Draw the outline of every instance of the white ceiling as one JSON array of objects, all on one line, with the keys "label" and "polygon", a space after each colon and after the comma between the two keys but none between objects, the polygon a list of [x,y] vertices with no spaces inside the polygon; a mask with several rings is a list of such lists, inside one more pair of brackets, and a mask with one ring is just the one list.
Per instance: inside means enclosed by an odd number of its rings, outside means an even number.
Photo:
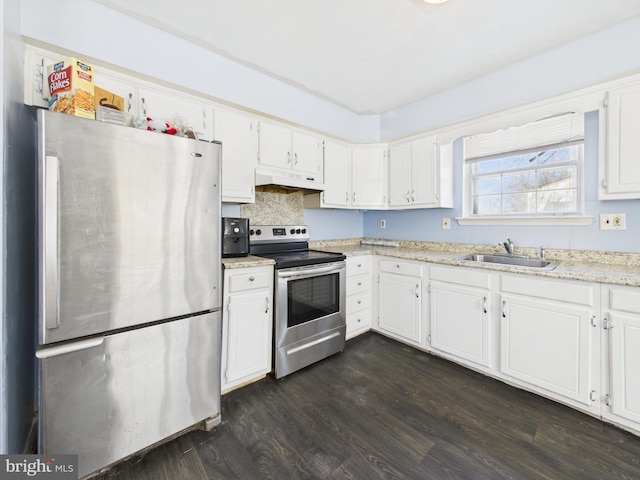
[{"label": "white ceiling", "polygon": [[381,113],[411,102],[623,21],[640,14],[640,0],[452,0],[440,5],[430,5],[420,0],[137,0],[97,0],[103,4],[210,49],[216,52],[360,114]]}]

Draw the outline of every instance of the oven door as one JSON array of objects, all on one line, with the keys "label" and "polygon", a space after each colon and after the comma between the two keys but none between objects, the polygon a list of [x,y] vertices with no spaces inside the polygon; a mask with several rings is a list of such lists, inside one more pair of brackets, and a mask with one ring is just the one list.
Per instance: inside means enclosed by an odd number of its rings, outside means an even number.
[{"label": "oven door", "polygon": [[346,289],[345,284],[346,272],[345,261],[332,263],[276,270],[275,341],[275,362],[276,378],[280,377],[344,349],[346,329],[346,320],[345,307]]}]

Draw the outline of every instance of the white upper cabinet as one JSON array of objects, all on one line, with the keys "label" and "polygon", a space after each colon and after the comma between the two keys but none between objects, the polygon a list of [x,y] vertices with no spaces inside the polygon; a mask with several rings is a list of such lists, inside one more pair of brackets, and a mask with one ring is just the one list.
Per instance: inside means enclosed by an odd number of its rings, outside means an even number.
[{"label": "white upper cabinet", "polygon": [[222,165],[221,170],[222,180],[221,184],[222,194],[222,201],[240,203],[255,203],[254,170],[255,161],[257,154],[257,143],[256,122],[251,116],[219,109],[215,109],[213,113],[214,131],[214,138],[222,143]]},{"label": "white upper cabinet", "polygon": [[291,128],[283,124],[271,121],[264,120],[259,122],[259,150],[258,165],[273,168],[283,171],[303,175],[304,179],[322,183],[322,143],[320,138],[304,131]]},{"label": "white upper cabinet", "polygon": [[368,145],[366,146],[356,146],[352,147],[352,178],[351,207],[358,208],[385,209],[387,206],[387,193],[388,189],[387,174],[387,149],[386,145]]},{"label": "white upper cabinet", "polygon": [[411,145],[410,141],[398,144],[392,145],[389,150],[389,207],[396,207],[405,208],[410,206],[412,202],[412,188],[411,169],[412,171]]},{"label": "white upper cabinet", "polygon": [[322,194],[322,202],[320,206],[330,208],[348,208],[351,204],[351,166],[350,149],[348,145],[330,140],[324,140],[324,175],[325,189]]},{"label": "white upper cabinet", "polygon": [[600,170],[599,199],[604,200],[627,199],[636,199],[640,197],[640,84],[636,84],[611,90],[607,94],[606,106],[600,111]]},{"label": "white upper cabinet", "polygon": [[393,209],[445,207],[453,207],[453,153],[451,145],[438,146],[436,137],[430,136],[392,145],[390,149],[389,170],[389,206]]},{"label": "white upper cabinet", "polygon": [[149,117],[155,120],[166,120],[175,127],[181,126],[187,126],[193,129],[199,139],[209,141],[213,140],[212,109],[204,100],[186,94],[174,92],[168,89],[147,87],[138,87],[138,115],[143,118]]}]

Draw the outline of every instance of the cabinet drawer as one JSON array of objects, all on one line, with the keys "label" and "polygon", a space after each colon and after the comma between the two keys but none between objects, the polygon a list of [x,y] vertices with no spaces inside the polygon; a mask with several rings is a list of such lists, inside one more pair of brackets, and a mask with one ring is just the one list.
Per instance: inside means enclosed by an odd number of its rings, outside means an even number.
[{"label": "cabinet drawer", "polygon": [[355,276],[370,273],[371,271],[371,256],[358,256],[354,257],[346,257],[346,268],[347,276]]},{"label": "cabinet drawer", "polygon": [[352,314],[347,315],[346,320],[346,328],[347,334],[364,328],[369,328],[371,325],[371,309],[364,309],[366,310],[361,310]]},{"label": "cabinet drawer", "polygon": [[233,274],[229,276],[229,289],[228,291],[232,293],[242,291],[264,288],[269,288],[271,280],[273,274],[270,268],[269,269],[238,274]]},{"label": "cabinet drawer", "polygon": [[477,269],[470,269],[455,267],[446,267],[432,266],[430,273],[430,278],[434,280],[457,284],[465,286],[470,286],[487,289],[490,288],[490,277],[489,273],[481,271]]},{"label": "cabinet drawer", "polygon": [[395,273],[403,275],[416,276],[421,277],[422,275],[423,268],[421,264],[404,262],[400,261],[386,260],[381,260],[379,266],[380,272]]},{"label": "cabinet drawer", "polygon": [[619,287],[608,287],[608,300],[610,309],[628,312],[638,314],[640,314],[640,288],[623,286]]},{"label": "cabinet drawer", "polygon": [[589,283],[567,280],[535,279],[530,276],[522,275],[503,275],[502,280],[502,291],[506,293],[511,293],[540,298],[547,300],[554,300],[565,303],[572,303],[582,305],[593,306],[595,299],[594,285]]},{"label": "cabinet drawer", "polygon": [[371,276],[359,276],[357,277],[348,278],[346,282],[346,296],[366,292],[370,292],[371,284]]},{"label": "cabinet drawer", "polygon": [[368,292],[356,295],[348,296],[346,300],[346,309],[347,315],[362,309],[370,308],[371,302],[371,296]]}]

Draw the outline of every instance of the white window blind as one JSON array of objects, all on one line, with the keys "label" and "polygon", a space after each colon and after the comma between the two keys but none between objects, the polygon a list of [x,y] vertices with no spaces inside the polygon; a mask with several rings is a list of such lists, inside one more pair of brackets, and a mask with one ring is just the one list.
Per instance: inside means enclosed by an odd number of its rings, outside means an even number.
[{"label": "white window blind", "polygon": [[543,119],[520,126],[485,134],[481,134],[465,137],[464,142],[465,160],[470,161],[495,155],[525,151],[542,147],[567,144],[584,139],[584,114],[571,112]]}]

